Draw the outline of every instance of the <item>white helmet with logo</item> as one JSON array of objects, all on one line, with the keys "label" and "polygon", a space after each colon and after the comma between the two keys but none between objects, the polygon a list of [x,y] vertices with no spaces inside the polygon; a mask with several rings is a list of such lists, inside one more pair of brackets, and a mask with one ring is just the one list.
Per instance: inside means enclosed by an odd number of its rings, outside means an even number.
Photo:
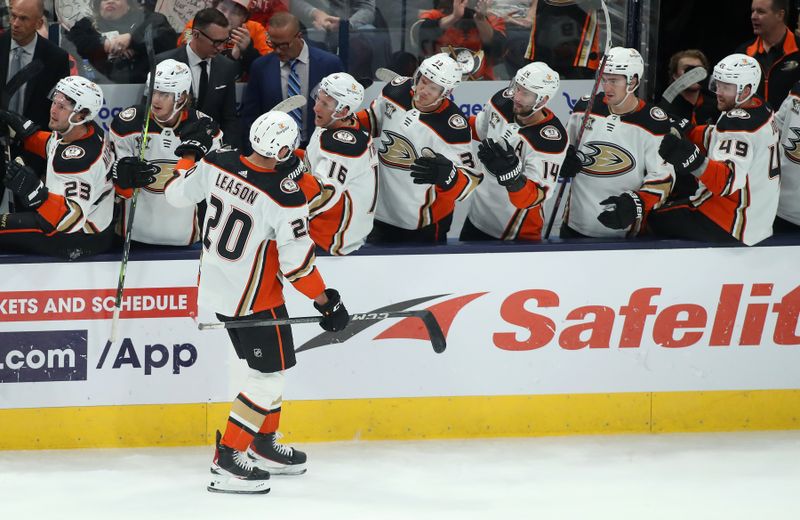
[{"label": "white helmet with logo", "polygon": [[560,77],[558,73],[554,71],[546,64],[542,62],[533,62],[519,69],[511,83],[510,88],[512,96],[518,88],[522,88],[534,94],[531,104],[531,112],[534,112],[544,107],[554,96],[558,90],[560,85]]},{"label": "white helmet with logo", "polygon": [[[82,122],[88,122],[93,120],[98,114],[102,107],[104,99],[102,90],[94,83],[89,80],[79,76],[68,76],[60,80],[54,88],[51,95],[57,93],[61,93],[74,103],[73,114],[79,114],[84,111],[87,111],[86,116]],[[70,121],[72,124],[72,117]]]},{"label": "white helmet with logo", "polygon": [[447,97],[457,85],[461,82],[462,76],[462,70],[458,63],[446,53],[438,53],[424,60],[420,65],[415,73],[414,80],[414,85],[418,84],[421,75],[443,88],[442,97]]},{"label": "white helmet with logo", "polygon": [[[172,93],[174,97],[173,111],[165,120],[155,119],[161,123],[167,122],[185,106],[188,101],[188,97],[178,106],[178,101],[182,94],[189,94],[192,84],[192,76],[190,71],[188,65],[173,59],[168,59],[158,63],[155,71],[154,90],[166,93]],[[145,83],[149,85],[150,75],[148,74],[147,79]]]},{"label": "white helmet with logo", "polygon": [[328,75],[319,83],[319,91],[323,91],[336,100],[337,104],[334,114],[347,107],[346,113],[340,117],[333,116],[333,119],[341,119],[348,116],[356,111],[360,106],[364,98],[364,88],[349,74],[341,72]]},{"label": "white helmet with logo", "polygon": [[[633,93],[641,82],[644,70],[644,64],[642,56],[635,48],[613,47],[608,51],[603,73],[621,75],[625,76],[627,80],[627,85],[626,92]],[[632,87],[634,77],[638,80],[635,86]]]},{"label": "white helmet with logo", "polygon": [[[251,127],[249,137],[252,148],[256,153],[268,158],[274,158],[281,162],[286,161],[297,146],[299,137],[299,129],[294,119],[286,113],[278,111],[270,111],[258,117]],[[288,152],[280,153],[288,146]]]},{"label": "white helmet with logo", "polygon": [[[759,86],[761,79],[761,68],[759,64],[754,58],[744,54],[733,54],[724,58],[715,66],[709,83],[709,87],[712,92],[716,93],[718,82],[733,84],[737,86],[737,93],[735,102],[736,106],[746,102],[755,94]],[[744,99],[739,99],[743,93],[746,86],[751,86],[750,94]]]}]

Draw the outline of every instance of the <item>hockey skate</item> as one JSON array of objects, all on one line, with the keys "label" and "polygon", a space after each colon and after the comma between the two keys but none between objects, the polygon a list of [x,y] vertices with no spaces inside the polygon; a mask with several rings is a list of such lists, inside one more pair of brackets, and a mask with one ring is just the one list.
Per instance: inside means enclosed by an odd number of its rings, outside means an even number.
[{"label": "hockey skate", "polygon": [[221,434],[217,430],[216,437],[216,452],[210,470],[213,478],[207,487],[208,491],[217,492],[247,494],[265,494],[270,491],[269,476],[268,472],[255,467],[253,463],[248,457],[246,453],[221,444]]},{"label": "hockey skate", "polygon": [[305,465],[307,458],[305,453],[288,446],[278,443],[281,434],[277,433],[267,434],[256,434],[246,453],[257,468],[267,471],[275,475],[299,475],[305,473],[307,470]]}]

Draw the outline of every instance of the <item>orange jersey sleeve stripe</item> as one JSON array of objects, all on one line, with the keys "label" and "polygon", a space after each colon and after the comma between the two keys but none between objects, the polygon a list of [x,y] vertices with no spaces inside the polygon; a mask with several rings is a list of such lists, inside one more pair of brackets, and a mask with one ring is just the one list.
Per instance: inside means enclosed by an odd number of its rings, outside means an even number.
[{"label": "orange jersey sleeve stripe", "polygon": [[51,135],[51,132],[39,131],[24,140],[24,149],[45,159],[46,156],[46,145]]},{"label": "orange jersey sleeve stripe", "polygon": [[322,277],[316,267],[314,267],[311,273],[293,282],[294,287],[309,298],[313,299],[323,293],[326,287]]}]

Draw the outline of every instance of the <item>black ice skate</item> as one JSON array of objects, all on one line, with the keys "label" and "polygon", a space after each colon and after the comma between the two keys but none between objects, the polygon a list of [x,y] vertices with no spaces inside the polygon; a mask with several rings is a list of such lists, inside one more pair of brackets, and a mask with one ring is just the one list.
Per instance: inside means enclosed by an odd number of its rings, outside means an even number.
[{"label": "black ice skate", "polygon": [[299,475],[306,472],[306,462],[307,458],[305,453],[288,446],[279,443],[280,433],[256,434],[246,453],[257,467],[276,475]]},{"label": "black ice skate", "polygon": [[217,430],[216,437],[216,452],[210,470],[212,474],[212,480],[207,487],[208,491],[217,492],[247,494],[264,494],[270,492],[269,476],[268,472],[255,467],[253,463],[248,457],[246,453],[221,444],[221,434]]}]

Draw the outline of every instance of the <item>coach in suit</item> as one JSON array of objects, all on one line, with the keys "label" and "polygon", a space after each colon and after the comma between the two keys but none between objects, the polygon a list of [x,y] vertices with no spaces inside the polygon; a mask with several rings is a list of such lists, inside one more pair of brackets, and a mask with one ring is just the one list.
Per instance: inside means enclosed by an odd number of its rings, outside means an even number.
[{"label": "coach in suit", "polygon": [[338,56],[308,45],[301,35],[299,23],[296,17],[286,12],[278,12],[270,19],[267,30],[269,40],[274,51],[255,60],[250,71],[250,78],[244,94],[242,114],[243,128],[248,136],[250,127],[258,116],[271,109],[285,98],[298,94],[305,96],[308,101],[306,106],[290,114],[301,128],[301,148],[306,146],[315,127],[312,92],[322,79],[330,74],[343,71],[344,67]]},{"label": "coach in suit", "polygon": [[223,138],[226,143],[235,147],[240,146],[241,135],[237,121],[235,91],[235,83],[240,71],[239,64],[221,54],[229,41],[229,30],[227,18],[215,8],[208,8],[198,11],[193,20],[191,41],[187,45],[158,54],[156,62],[160,62],[170,58],[188,64],[192,74],[192,91],[196,109],[209,116],[219,123],[224,134]]},{"label": "coach in suit", "polygon": [[23,114],[44,129],[48,129],[50,103],[47,96],[60,79],[70,75],[69,62],[67,53],[51,42],[37,34],[37,30],[42,26],[43,4],[41,0],[12,0],[10,7],[10,31],[6,31],[0,38],[0,76],[4,84],[14,76],[16,71],[35,60],[41,61],[44,67],[24,85],[16,93],[10,100],[8,109]]}]

